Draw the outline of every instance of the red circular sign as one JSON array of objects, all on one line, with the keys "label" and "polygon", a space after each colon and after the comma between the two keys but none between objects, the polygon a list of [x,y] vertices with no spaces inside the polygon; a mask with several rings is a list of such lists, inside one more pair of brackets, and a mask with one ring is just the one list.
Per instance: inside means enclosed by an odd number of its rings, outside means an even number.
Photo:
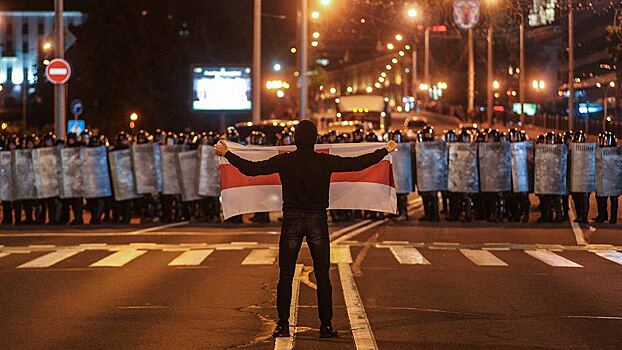
[{"label": "red circular sign", "polygon": [[68,81],[71,75],[71,68],[69,64],[66,60],[60,58],[56,58],[51,61],[47,66],[45,71],[47,80],[54,84],[63,84]]}]

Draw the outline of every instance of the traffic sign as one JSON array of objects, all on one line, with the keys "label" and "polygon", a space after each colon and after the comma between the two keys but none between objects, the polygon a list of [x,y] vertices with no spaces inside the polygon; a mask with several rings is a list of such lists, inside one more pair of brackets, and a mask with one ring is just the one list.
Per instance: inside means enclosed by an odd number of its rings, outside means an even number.
[{"label": "traffic sign", "polygon": [[63,84],[68,81],[71,75],[71,68],[68,62],[60,58],[56,58],[51,61],[47,66],[45,71],[47,80],[54,84],[58,85]]},{"label": "traffic sign", "polygon": [[71,112],[75,117],[80,116],[83,112],[83,105],[81,100],[77,99],[71,102],[70,107]]},{"label": "traffic sign", "polygon": [[78,135],[86,128],[85,120],[69,120],[68,123],[67,131],[75,134]]}]

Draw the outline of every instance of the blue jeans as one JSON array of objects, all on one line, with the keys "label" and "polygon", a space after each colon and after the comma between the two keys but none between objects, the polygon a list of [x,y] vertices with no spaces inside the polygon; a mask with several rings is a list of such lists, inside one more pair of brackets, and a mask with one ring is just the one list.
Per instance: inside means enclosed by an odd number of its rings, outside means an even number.
[{"label": "blue jeans", "polygon": [[330,240],[328,232],[327,217],[325,212],[288,211],[284,213],[279,246],[279,263],[280,273],[277,291],[277,310],[280,324],[288,324],[292,291],[292,284],[297,259],[303,239],[306,235],[307,242],[313,260],[314,272],[317,283],[317,293],[319,317],[322,325],[331,325],[333,313],[332,306],[332,288],[329,275],[330,263]]}]

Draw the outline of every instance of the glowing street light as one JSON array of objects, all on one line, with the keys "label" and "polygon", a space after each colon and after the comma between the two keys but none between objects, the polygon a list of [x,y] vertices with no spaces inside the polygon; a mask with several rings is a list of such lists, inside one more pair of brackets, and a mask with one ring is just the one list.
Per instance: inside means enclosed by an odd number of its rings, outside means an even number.
[{"label": "glowing street light", "polygon": [[311,14],[311,18],[314,19],[318,19],[320,17],[320,13],[317,11],[313,11]]},{"label": "glowing street light", "polygon": [[398,59],[397,58],[393,58],[392,61],[393,64],[397,64],[398,63]]},{"label": "glowing street light", "polygon": [[373,88],[370,86],[369,85],[366,89],[366,92],[369,93],[373,92]]},{"label": "glowing street light", "polygon": [[291,48],[290,49],[290,53],[294,54],[298,51],[297,50],[295,47],[293,47]]},{"label": "glowing street light", "polygon": [[317,47],[319,44],[319,42],[314,40],[314,41],[311,42],[311,46],[313,47]]},{"label": "glowing street light", "polygon": [[138,120],[139,117],[137,113],[134,112],[130,114],[130,120],[134,122]]},{"label": "glowing street light", "polygon": [[407,16],[411,18],[413,18],[417,17],[418,13],[417,9],[413,7],[412,7],[407,10]]},{"label": "glowing street light", "polygon": [[274,64],[273,69],[273,70],[277,72],[280,71],[281,71],[282,67],[281,64],[278,63]]},{"label": "glowing street light", "polygon": [[388,70],[391,70],[392,68],[392,66],[388,64],[384,67]]},{"label": "glowing street light", "polygon": [[615,81],[612,81],[609,83],[610,87],[615,87],[616,86]]},{"label": "glowing street light", "polygon": [[389,50],[393,50],[394,49],[394,45],[392,43],[388,43],[387,45],[387,49]]},{"label": "glowing street light", "polygon": [[316,32],[313,33],[312,36],[314,39],[318,39],[320,37],[320,33],[316,31]]},{"label": "glowing street light", "polygon": [[285,96],[285,92],[282,90],[277,90],[276,92],[276,96],[279,98],[283,98]]},{"label": "glowing street light", "polygon": [[397,41],[401,41],[403,40],[403,36],[401,34],[397,34],[396,33],[395,38]]},{"label": "glowing street light", "polygon": [[419,89],[422,91],[428,91],[429,89],[429,85],[424,83],[422,83],[419,85]]},{"label": "glowing street light", "polygon": [[52,45],[51,42],[47,41],[45,41],[42,46],[45,51],[50,51],[48,50],[52,49]]},{"label": "glowing street light", "polygon": [[498,90],[500,88],[500,84],[499,81],[495,80],[494,80],[492,85],[493,87],[493,89]]},{"label": "glowing street light", "polygon": [[322,5],[326,6],[330,5],[331,0],[322,0],[320,1]]}]

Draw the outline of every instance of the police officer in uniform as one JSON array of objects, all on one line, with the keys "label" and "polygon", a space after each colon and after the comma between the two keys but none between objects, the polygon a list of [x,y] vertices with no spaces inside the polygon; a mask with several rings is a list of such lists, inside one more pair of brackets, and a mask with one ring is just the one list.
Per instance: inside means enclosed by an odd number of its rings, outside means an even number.
[{"label": "police officer in uniform", "polygon": [[[598,216],[592,220],[596,221],[594,222],[603,223],[608,220],[610,224],[617,224],[618,202],[618,196],[612,196],[608,197],[604,196],[596,196],[597,204]],[[617,141],[616,137],[613,133],[609,131],[605,131],[598,136],[599,147],[617,147]],[[607,209],[608,205],[607,200],[609,199],[611,205],[609,214]]]},{"label": "police officer in uniform", "polygon": [[[21,207],[18,207],[16,202],[8,201],[2,201],[3,211],[3,215],[2,224],[5,225],[18,224],[21,220]],[[4,142],[4,146],[3,151],[12,151],[19,148],[20,142],[19,137],[14,134],[6,138]],[[14,222],[13,217],[16,217]]]},{"label": "police officer in uniform", "polygon": [[[160,218],[163,223],[168,223],[172,222],[175,218],[175,195],[169,194],[160,194],[161,209]],[[164,146],[172,146],[177,145],[180,139],[178,135],[172,132],[168,132],[164,142]],[[180,135],[183,137],[183,133]]]},{"label": "police officer in uniform", "polygon": [[[452,215],[451,211],[450,196],[448,191],[441,191],[441,196],[442,208],[441,213],[447,215],[447,220],[450,221],[449,219]],[[443,130],[443,140],[447,143],[452,143],[457,142],[457,136],[454,130],[450,129],[451,130]]]},{"label": "police officer in uniform", "polygon": [[[101,224],[105,205],[105,197],[99,197],[97,198],[90,198],[86,200],[87,209],[91,213],[91,217],[89,223],[91,225],[97,225]],[[88,140],[87,148],[95,148],[103,146],[103,142],[101,136],[96,134],[90,134]]]},{"label": "police officer in uniform", "polygon": [[[60,221],[60,197],[54,197],[52,198],[47,198],[41,200],[39,212],[36,220],[37,224],[46,224],[46,217],[49,218],[48,224],[53,225],[58,225]],[[42,136],[40,147],[44,147],[48,148],[52,147],[56,147],[56,136],[53,132],[49,132]]]},{"label": "police officer in uniform", "polygon": [[[65,224],[68,222],[72,225],[83,225],[83,197],[77,198],[69,198],[61,199],[62,206],[61,213],[61,223]],[[82,147],[78,137],[75,133],[70,132],[66,134],[67,139],[66,142],[65,147],[72,148]],[[73,214],[74,219],[70,221],[70,209]]]},{"label": "police officer in uniform", "polygon": [[[529,192],[508,192],[506,196],[507,216],[510,222],[522,222],[527,223],[529,219],[530,202],[529,201]],[[515,128],[508,129],[508,137],[510,143],[522,142],[526,141],[526,135],[524,130],[519,130]]]},{"label": "police officer in uniform", "polygon": [[[422,198],[424,211],[424,216],[419,219],[421,221],[439,221],[440,219],[438,203],[438,195],[437,191],[419,191]],[[435,132],[433,126],[426,126],[418,132],[418,142],[431,142],[435,141]]]},{"label": "police officer in uniform", "polygon": [[[219,197],[209,196],[211,197],[205,197],[201,200],[201,204],[203,216],[204,220],[208,222],[220,222],[220,212],[221,210]],[[214,131],[204,132],[201,141],[202,145],[209,145],[214,146],[220,139],[220,135]]]},{"label": "police officer in uniform", "polygon": [[[127,199],[129,200],[114,201],[112,208],[112,222],[120,224],[129,224],[131,220],[131,207],[132,199]],[[130,147],[128,134],[124,130],[115,135],[113,145],[111,149],[111,153],[128,149]]]},{"label": "police officer in uniform", "polygon": [[[409,220],[408,213],[408,193],[397,193],[397,217],[405,220]],[[399,144],[400,143],[405,142],[404,138],[400,130],[390,130],[387,134],[387,141],[392,140]]]},{"label": "police officer in uniform", "polygon": [[[27,199],[25,200],[21,200],[21,206],[24,213],[25,217],[24,221],[22,223],[27,225],[35,223],[35,210],[39,202],[35,199]],[[38,142],[38,138],[36,134],[31,134],[24,137],[24,141],[22,144],[22,149],[28,149],[32,150],[37,146]]]},{"label": "police officer in uniform", "polygon": [[[505,207],[505,192],[493,192],[488,194],[491,201],[489,202],[493,204],[489,214],[488,220],[493,221],[498,223],[502,222],[505,215],[506,208]],[[501,132],[497,129],[493,129],[488,132],[487,138],[487,142],[492,143],[496,143],[503,142]]]},{"label": "police officer in uniform", "polygon": [[[588,223],[588,218],[590,202],[590,193],[583,193],[573,192],[571,194],[574,204],[576,215],[575,222],[582,223]],[[580,130],[574,133],[572,141],[574,143],[587,143],[586,135]]]},{"label": "police officer in uniform", "polygon": [[[570,153],[570,143],[573,142],[574,134],[572,130],[566,130],[562,135],[563,143],[566,145],[568,154],[567,169],[567,178],[566,185],[567,183],[567,189],[571,188],[570,187],[571,170]],[[569,204],[570,194],[568,193],[565,195],[561,196],[562,204],[562,212],[561,221],[569,221],[569,213],[570,209]]]},{"label": "police officer in uniform", "polygon": [[[475,219],[480,220],[486,220],[490,218],[491,214],[490,195],[486,193],[479,192],[472,195],[475,211]],[[475,136],[475,143],[482,143],[487,142],[488,136],[488,129],[482,128],[477,133]]]},{"label": "police officer in uniform", "polygon": [[[366,219],[376,220],[380,220],[384,219],[384,214],[385,213],[374,211],[367,210],[363,212],[363,217]],[[376,133],[372,131],[367,131],[364,135],[364,141],[367,142],[380,142]]]},{"label": "police officer in uniform", "polygon": [[[159,210],[159,198],[151,194],[144,194],[142,198],[138,198],[133,200],[134,206],[138,211],[140,216],[140,223],[150,223],[156,221],[160,217]],[[153,142],[149,138],[149,136],[147,132],[143,130],[139,130],[134,139],[136,144],[145,144]]]}]

